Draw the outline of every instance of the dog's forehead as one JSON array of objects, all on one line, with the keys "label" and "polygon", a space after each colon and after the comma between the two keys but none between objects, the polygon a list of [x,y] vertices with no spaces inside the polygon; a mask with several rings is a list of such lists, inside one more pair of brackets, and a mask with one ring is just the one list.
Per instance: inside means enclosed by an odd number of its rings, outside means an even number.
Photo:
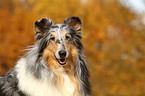
[{"label": "dog's forehead", "polygon": [[57,24],[55,25],[54,25],[51,27],[49,32],[54,35],[55,33],[55,37],[56,35],[58,40],[62,40],[62,39],[65,35],[65,34],[69,32],[67,26],[63,24]]},{"label": "dog's forehead", "polygon": [[50,30],[52,32],[57,32],[55,33],[60,34],[64,32],[64,30],[65,32],[67,28],[66,27],[64,24],[55,24],[57,25],[53,25]]}]

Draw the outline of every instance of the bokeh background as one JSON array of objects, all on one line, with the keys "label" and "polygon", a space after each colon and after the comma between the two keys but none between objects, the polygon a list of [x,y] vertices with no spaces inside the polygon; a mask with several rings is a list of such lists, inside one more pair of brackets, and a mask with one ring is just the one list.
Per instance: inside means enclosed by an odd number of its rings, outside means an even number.
[{"label": "bokeh background", "polygon": [[23,50],[27,48],[27,46],[32,45],[36,42],[34,36],[35,36],[34,29],[34,22],[39,19],[46,17],[51,18],[55,24],[58,23],[62,23],[65,18],[72,16],[78,16],[82,19],[83,25],[84,36],[82,42],[83,42],[87,61],[89,65],[90,73],[90,80],[92,92],[92,96],[145,96],[145,7],[145,0],[0,0],[0,76],[4,76],[8,70],[15,66],[15,62],[26,53]]}]

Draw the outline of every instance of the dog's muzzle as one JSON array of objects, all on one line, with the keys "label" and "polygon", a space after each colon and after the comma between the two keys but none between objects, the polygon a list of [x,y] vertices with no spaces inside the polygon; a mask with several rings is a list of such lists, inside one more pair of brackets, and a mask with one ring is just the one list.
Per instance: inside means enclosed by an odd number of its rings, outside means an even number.
[{"label": "dog's muzzle", "polygon": [[66,51],[64,50],[61,50],[58,52],[59,58],[58,58],[55,56],[56,59],[60,65],[65,65],[67,61],[66,60]]}]

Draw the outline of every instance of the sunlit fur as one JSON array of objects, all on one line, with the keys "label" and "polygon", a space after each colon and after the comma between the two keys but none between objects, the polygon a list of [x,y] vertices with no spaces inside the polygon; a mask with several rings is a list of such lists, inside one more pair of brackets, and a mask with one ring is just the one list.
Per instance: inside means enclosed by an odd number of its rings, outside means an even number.
[{"label": "sunlit fur", "polygon": [[[37,41],[35,45],[30,48],[28,53],[19,60],[18,61],[13,69],[7,73],[5,77],[0,78],[0,96],[90,96],[90,86],[88,78],[89,76],[87,65],[87,64],[84,59],[83,51],[83,47],[81,42],[82,34],[82,28],[81,20],[77,17],[71,17],[64,20],[64,24],[59,24],[53,25],[52,21],[47,19],[48,18],[44,18],[35,22],[35,26],[36,38]],[[66,53],[62,55],[60,52],[64,52]]]}]

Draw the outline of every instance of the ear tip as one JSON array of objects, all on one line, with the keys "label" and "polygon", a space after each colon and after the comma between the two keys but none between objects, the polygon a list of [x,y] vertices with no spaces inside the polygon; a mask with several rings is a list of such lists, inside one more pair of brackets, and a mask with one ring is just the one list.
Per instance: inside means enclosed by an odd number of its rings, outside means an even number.
[{"label": "ear tip", "polygon": [[81,19],[77,16],[71,16],[73,17],[69,17],[75,19]]},{"label": "ear tip", "polygon": [[80,17],[76,16],[73,16],[70,18],[75,19],[81,20]]},{"label": "ear tip", "polygon": [[40,21],[39,20],[35,21],[34,25],[35,24],[37,26],[38,26]]},{"label": "ear tip", "polygon": [[77,16],[73,16],[69,18],[75,20],[81,24],[81,19]]},{"label": "ear tip", "polygon": [[39,21],[44,22],[48,21],[48,19],[47,18],[43,18]]},{"label": "ear tip", "polygon": [[42,24],[47,24],[51,25],[52,24],[52,20],[47,18],[43,18],[39,20],[38,20],[34,23],[37,27],[38,26]]}]

